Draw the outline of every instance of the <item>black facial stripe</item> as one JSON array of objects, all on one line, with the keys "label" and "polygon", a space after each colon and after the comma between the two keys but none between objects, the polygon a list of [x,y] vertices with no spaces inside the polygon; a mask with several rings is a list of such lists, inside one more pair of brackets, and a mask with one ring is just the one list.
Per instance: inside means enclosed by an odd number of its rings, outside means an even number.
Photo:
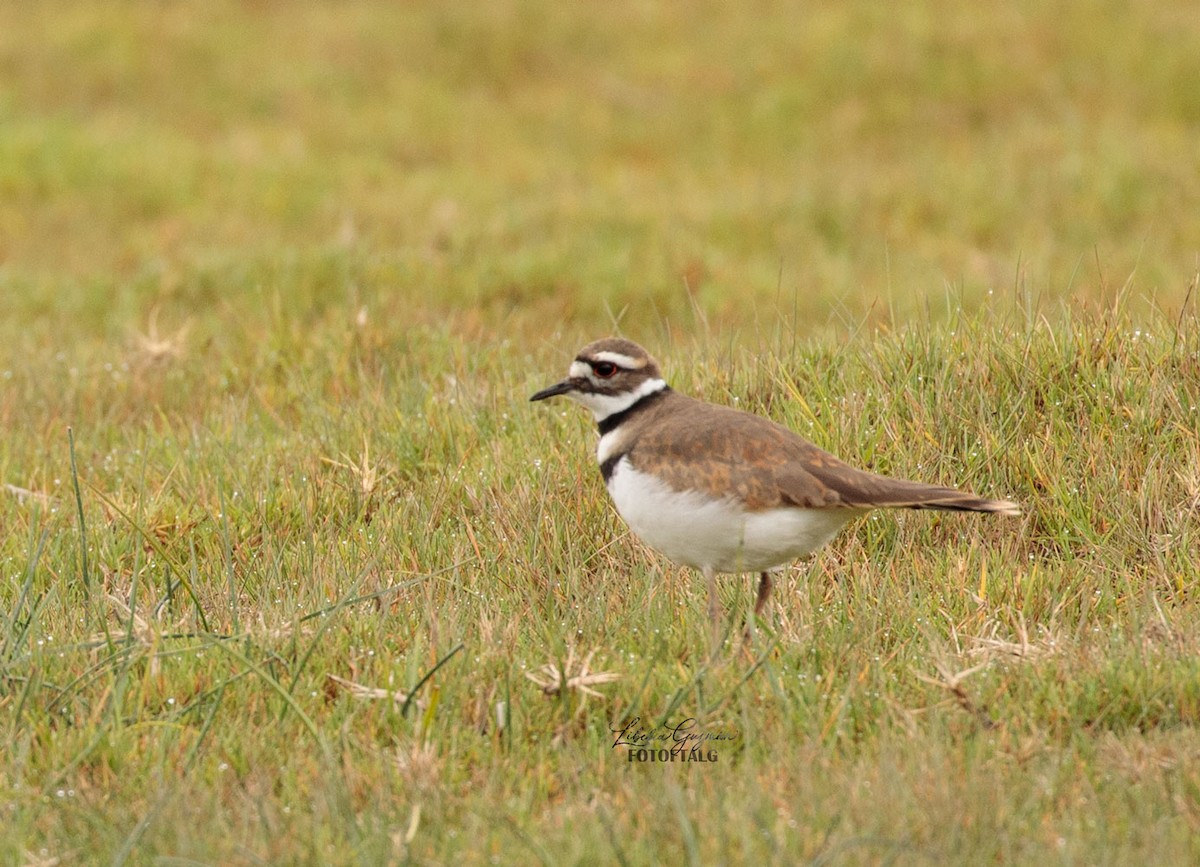
[{"label": "black facial stripe", "polygon": [[614,430],[632,415],[649,407],[659,400],[671,390],[668,385],[660,389],[643,396],[632,405],[621,411],[608,416],[598,423],[599,432],[602,436]]},{"label": "black facial stripe", "polygon": [[622,387],[607,383],[596,383],[586,378],[582,378],[576,381],[576,390],[582,392],[593,394],[614,395],[621,393],[626,389]]}]

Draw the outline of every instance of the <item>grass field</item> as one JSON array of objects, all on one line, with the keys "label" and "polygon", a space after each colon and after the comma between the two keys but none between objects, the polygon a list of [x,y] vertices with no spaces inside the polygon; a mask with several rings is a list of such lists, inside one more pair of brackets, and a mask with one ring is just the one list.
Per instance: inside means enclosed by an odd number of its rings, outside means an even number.
[{"label": "grass field", "polygon": [[[488,4],[266,3],[6,4],[0,23],[0,864],[336,864],[1193,864],[1200,860],[1200,261],[1200,23],[1190,2],[947,3],[576,7],[528,0]],[[859,466],[1020,500],[1022,518],[887,513],[862,520],[781,579],[769,621],[748,650],[733,641],[710,659],[704,582],[638,544],[611,509],[594,463],[592,426],[578,407],[527,403],[588,339],[619,331],[651,347],[677,389],[770,415]],[[635,762],[623,739],[690,720],[706,762]],[[754,599],[748,575],[720,585],[731,633]]]}]

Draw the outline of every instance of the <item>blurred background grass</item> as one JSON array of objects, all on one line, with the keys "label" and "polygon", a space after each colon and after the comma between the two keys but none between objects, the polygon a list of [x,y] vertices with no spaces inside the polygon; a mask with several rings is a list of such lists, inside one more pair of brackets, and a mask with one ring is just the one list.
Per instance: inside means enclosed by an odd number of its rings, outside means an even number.
[{"label": "blurred background grass", "polygon": [[[1196,503],[1200,503],[1195,286],[1200,238],[1200,18],[1191,2],[652,4],[263,2],[11,3],[0,5],[0,724],[0,864],[107,855],[113,863],[445,863],[655,861],[706,863],[1197,863],[1200,817]],[[585,414],[527,405],[578,345],[618,326],[653,349],[680,390],[769,414],[857,464],[1021,500],[1020,521],[866,520],[781,581],[770,650],[707,664],[703,586],[625,536],[594,469]],[[703,770],[631,766],[611,746],[614,722],[680,713],[744,730],[744,747]],[[544,694],[525,675],[596,651],[593,668],[621,674],[598,699]],[[329,678],[418,693],[415,707],[346,696]],[[751,582],[722,584],[731,618],[750,603]]]},{"label": "blurred background grass", "polygon": [[743,323],[754,306],[783,296],[816,330],[835,313],[903,317],[944,296],[972,306],[987,292],[1019,287],[1034,298],[1104,299],[1129,282],[1135,299],[1178,303],[1196,269],[1200,229],[1200,18],[1188,2],[1018,2],[985,8],[940,0],[884,6],[869,2],[655,4],[628,2],[583,7],[532,0],[491,3],[248,3],[6,4],[0,15],[0,279],[7,307],[27,333],[31,314],[53,314],[55,334],[96,332],[163,302],[188,312],[275,286],[299,309],[384,297],[437,319],[451,313],[463,324],[515,328],[513,316],[541,326],[548,314],[595,333],[622,309],[633,322],[686,311],[694,303],[719,322]]}]

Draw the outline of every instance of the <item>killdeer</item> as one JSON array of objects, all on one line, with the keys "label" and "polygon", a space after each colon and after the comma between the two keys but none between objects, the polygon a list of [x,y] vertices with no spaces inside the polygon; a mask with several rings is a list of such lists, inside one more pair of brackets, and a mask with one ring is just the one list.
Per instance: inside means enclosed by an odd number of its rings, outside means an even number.
[{"label": "killdeer", "polygon": [[605,338],[584,346],[571,363],[567,378],[532,395],[531,402],[563,395],[590,409],[599,427],[598,459],[600,471],[619,514],[638,537],[671,560],[700,570],[708,582],[710,615],[717,620],[716,573],[757,572],[761,575],[753,614],[759,618],[772,590],[771,573],[828,543],[847,522],[877,507],[1020,514],[1015,502],[983,498],[950,488],[891,478],[853,468],[788,429],[761,416],[697,400],[672,390],[662,377],[658,363],[645,349],[628,339]]}]

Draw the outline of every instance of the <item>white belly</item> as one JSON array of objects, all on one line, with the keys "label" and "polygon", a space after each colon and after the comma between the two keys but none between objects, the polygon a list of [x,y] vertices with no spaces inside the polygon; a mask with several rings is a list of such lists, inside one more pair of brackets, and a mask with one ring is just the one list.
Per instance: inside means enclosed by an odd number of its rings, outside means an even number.
[{"label": "white belly", "polygon": [[805,509],[784,507],[760,511],[748,511],[730,499],[714,500],[696,493],[675,491],[652,476],[636,471],[626,458],[620,460],[609,479],[607,487],[620,515],[638,537],[670,559],[684,565],[721,572],[766,571],[786,564],[826,544],[846,522],[862,512],[852,509]]}]

